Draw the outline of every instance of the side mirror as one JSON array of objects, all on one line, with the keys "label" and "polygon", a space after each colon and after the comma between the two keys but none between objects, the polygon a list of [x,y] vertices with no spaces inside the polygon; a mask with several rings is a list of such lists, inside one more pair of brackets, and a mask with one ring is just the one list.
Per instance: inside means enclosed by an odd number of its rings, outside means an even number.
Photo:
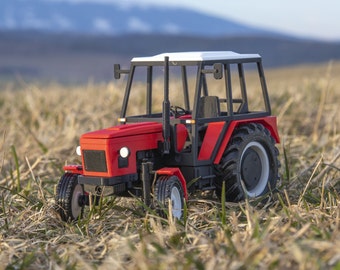
[{"label": "side mirror", "polygon": [[123,70],[120,68],[120,64],[114,64],[114,78],[116,79],[120,79],[122,73],[123,74],[129,74],[130,70]]},{"label": "side mirror", "polygon": [[120,79],[120,73],[121,69],[120,68],[120,64],[114,64],[114,78],[116,79]]},{"label": "side mirror", "polygon": [[214,71],[214,78],[217,79],[222,79],[223,77],[223,67],[222,63],[216,63],[213,65]]}]

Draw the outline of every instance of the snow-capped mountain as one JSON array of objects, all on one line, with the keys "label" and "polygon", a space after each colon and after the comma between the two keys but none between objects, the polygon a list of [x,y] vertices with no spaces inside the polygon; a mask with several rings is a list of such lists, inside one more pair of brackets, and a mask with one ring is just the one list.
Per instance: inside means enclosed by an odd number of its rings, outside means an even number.
[{"label": "snow-capped mountain", "polygon": [[182,9],[157,6],[150,6],[113,4],[82,2],[71,3],[66,1],[28,0],[0,0],[0,30],[25,30],[30,29],[41,30],[49,32],[67,32],[109,34],[113,35],[134,33],[163,34],[185,34],[199,36],[229,36],[260,35],[269,34],[269,32],[239,24],[232,21],[210,16],[187,9]]},{"label": "snow-capped mountain", "polygon": [[273,67],[306,63],[316,63],[340,59],[340,46],[338,42],[331,43],[309,40],[305,40],[249,27],[241,24],[185,9],[180,9],[152,5],[144,6],[133,4],[126,5],[124,0],[117,4],[108,4],[93,2],[58,0],[0,0],[0,80],[14,80],[18,77],[30,80],[52,80],[69,83],[87,82],[89,78],[98,81],[107,81],[112,79],[113,62],[127,65],[132,57],[139,56],[151,55],[163,52],[205,50],[230,50],[242,53],[260,53],[267,67]]}]

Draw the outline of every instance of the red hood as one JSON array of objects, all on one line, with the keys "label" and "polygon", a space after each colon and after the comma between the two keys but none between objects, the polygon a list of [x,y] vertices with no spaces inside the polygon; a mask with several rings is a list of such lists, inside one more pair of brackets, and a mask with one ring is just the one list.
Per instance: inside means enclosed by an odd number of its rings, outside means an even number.
[{"label": "red hood", "polygon": [[82,138],[92,139],[90,138],[106,139],[131,136],[142,134],[146,134],[162,132],[162,125],[161,123],[153,122],[143,122],[141,123],[136,123],[120,125],[112,127],[105,129],[95,131],[83,134]]}]

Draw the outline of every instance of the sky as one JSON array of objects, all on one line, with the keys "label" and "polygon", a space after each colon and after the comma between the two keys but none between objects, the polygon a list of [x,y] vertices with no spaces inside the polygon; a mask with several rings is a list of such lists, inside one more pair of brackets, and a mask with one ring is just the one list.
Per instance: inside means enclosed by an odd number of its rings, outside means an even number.
[{"label": "sky", "polygon": [[[135,4],[146,7],[150,4],[161,5],[159,6],[183,7],[205,13],[247,24],[251,26],[255,26],[303,37],[310,38],[314,38],[331,41],[340,40],[340,0],[266,0],[192,0],[63,0],[74,2],[103,2],[107,3],[111,2],[120,4],[127,7],[132,4]],[[47,0],[50,1],[61,1],[59,0]]]}]

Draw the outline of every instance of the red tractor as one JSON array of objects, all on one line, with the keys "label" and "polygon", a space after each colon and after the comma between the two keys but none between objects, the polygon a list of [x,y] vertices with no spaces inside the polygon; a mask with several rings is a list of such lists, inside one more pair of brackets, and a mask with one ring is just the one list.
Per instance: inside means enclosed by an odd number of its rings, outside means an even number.
[{"label": "red tractor", "polygon": [[[261,58],[258,54],[240,54],[228,51],[166,53],[148,57],[136,57],[131,60],[130,69],[123,69],[116,63],[113,74],[117,80],[123,74],[127,74],[127,83],[119,121],[120,125],[83,134],[77,152],[81,157],[82,165],[68,165],[64,167],[65,173],[60,179],[56,192],[56,204],[58,213],[64,221],[71,221],[82,217],[84,207],[89,204],[89,197],[97,198],[101,196],[137,196],[142,198],[145,204],[164,209],[171,209],[171,214],[176,218],[182,218],[184,201],[188,199],[188,194],[196,190],[214,190],[219,198],[225,193],[225,200],[235,202],[264,195],[274,189],[279,178],[278,150],[275,145],[279,140],[276,117],[271,115],[271,110]],[[250,77],[246,78],[245,71],[249,71]],[[225,192],[221,191],[224,182]]]}]

